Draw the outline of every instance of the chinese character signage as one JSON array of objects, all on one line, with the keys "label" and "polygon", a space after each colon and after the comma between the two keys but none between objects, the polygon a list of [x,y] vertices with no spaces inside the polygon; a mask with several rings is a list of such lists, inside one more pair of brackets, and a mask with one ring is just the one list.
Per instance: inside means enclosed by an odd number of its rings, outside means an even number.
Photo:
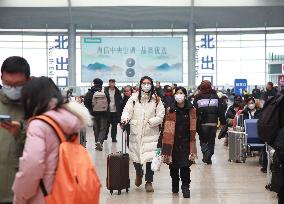
[{"label": "chinese character signage", "polygon": [[82,51],[81,56],[81,64],[82,82],[91,82],[94,78],[99,77],[105,82],[112,78],[116,79],[117,82],[135,82],[139,81],[141,77],[147,75],[153,78],[153,80],[158,80],[162,82],[183,82],[183,58],[182,60],[183,52],[183,40],[179,37],[97,37],[95,38],[81,37],[81,47]]},{"label": "chinese character signage", "polygon": [[58,35],[60,36],[49,36],[48,39],[48,77],[53,79],[57,86],[61,87],[65,87],[68,86],[68,37],[63,35]]},{"label": "chinese character signage", "polygon": [[196,38],[196,49],[195,58],[196,64],[195,62],[196,74],[196,83],[199,84],[203,80],[208,80],[212,82],[212,85],[216,83],[216,54],[216,40],[215,35],[203,34],[205,35],[197,35]]}]

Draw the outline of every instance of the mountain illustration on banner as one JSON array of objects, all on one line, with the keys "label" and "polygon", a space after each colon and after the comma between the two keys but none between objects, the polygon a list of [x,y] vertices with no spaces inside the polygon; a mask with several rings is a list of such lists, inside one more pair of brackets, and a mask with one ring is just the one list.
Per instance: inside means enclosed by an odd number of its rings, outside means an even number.
[{"label": "mountain illustration on banner", "polygon": [[86,67],[90,70],[97,71],[123,71],[123,68],[119,67],[121,66],[114,65],[110,66],[100,63],[97,62],[93,64],[90,64]]},{"label": "mountain illustration on banner", "polygon": [[178,63],[171,65],[168,64],[168,63],[164,63],[156,67],[156,70],[163,71],[170,71],[172,69],[178,69],[182,68],[182,63]]}]

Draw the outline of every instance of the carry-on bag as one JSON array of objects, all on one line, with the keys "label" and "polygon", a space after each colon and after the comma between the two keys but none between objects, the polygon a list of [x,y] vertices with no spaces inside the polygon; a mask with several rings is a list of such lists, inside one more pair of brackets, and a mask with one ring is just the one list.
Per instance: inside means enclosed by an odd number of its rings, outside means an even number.
[{"label": "carry-on bag", "polygon": [[240,115],[240,118],[237,119],[240,121],[240,126],[238,127],[234,130],[229,130],[228,133],[228,137],[229,155],[229,159],[230,163],[232,161],[238,163],[245,163],[247,155],[247,136],[245,132],[243,132],[244,128],[243,119],[243,115]]},{"label": "carry-on bag", "polygon": [[109,154],[107,158],[107,174],[106,183],[107,189],[111,191],[110,192],[112,195],[114,190],[118,190],[118,195],[122,194],[121,193],[121,190],[126,189],[127,194],[128,192],[130,187],[129,170],[129,154],[126,153],[126,134],[125,128],[122,132],[122,151],[120,152]]}]

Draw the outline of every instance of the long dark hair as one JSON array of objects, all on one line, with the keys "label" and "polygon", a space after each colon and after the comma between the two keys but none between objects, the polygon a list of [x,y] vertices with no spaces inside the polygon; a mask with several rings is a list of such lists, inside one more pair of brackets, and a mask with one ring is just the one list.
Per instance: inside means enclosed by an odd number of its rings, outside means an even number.
[{"label": "long dark hair", "polygon": [[155,90],[155,89],[152,78],[149,77],[149,76],[145,76],[141,78],[139,88],[139,93],[138,97],[139,103],[141,103],[142,91],[142,87],[141,89],[142,83],[145,79],[148,79],[151,83],[151,90],[147,93],[149,93],[149,99],[148,104],[151,100],[153,95],[155,95],[156,101],[157,103],[157,96]]},{"label": "long dark hair", "polygon": [[48,111],[49,107],[49,102],[53,99],[57,100],[57,103],[55,109],[61,106],[64,102],[63,96],[58,88],[52,80],[52,79],[45,77],[34,77],[30,80],[29,80],[22,90],[22,96],[21,101],[23,105],[25,114],[25,118],[28,119],[31,117],[43,114],[44,112]]}]

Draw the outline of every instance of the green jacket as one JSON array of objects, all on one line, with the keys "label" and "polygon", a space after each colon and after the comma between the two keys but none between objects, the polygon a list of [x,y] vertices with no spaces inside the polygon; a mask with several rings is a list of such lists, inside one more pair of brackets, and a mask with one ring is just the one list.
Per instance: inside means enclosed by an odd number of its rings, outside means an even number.
[{"label": "green jacket", "polygon": [[[15,136],[11,135],[8,131],[3,128],[0,128],[0,203],[13,202],[13,196],[12,187],[15,175],[18,170],[19,164],[19,159],[22,155],[23,149],[24,147],[25,135],[24,131],[20,131],[19,135],[15,137]],[[7,115],[11,116],[12,120],[16,121],[23,122],[23,118],[24,114],[23,107],[18,103],[13,102],[6,97],[0,89],[0,114]]]}]

